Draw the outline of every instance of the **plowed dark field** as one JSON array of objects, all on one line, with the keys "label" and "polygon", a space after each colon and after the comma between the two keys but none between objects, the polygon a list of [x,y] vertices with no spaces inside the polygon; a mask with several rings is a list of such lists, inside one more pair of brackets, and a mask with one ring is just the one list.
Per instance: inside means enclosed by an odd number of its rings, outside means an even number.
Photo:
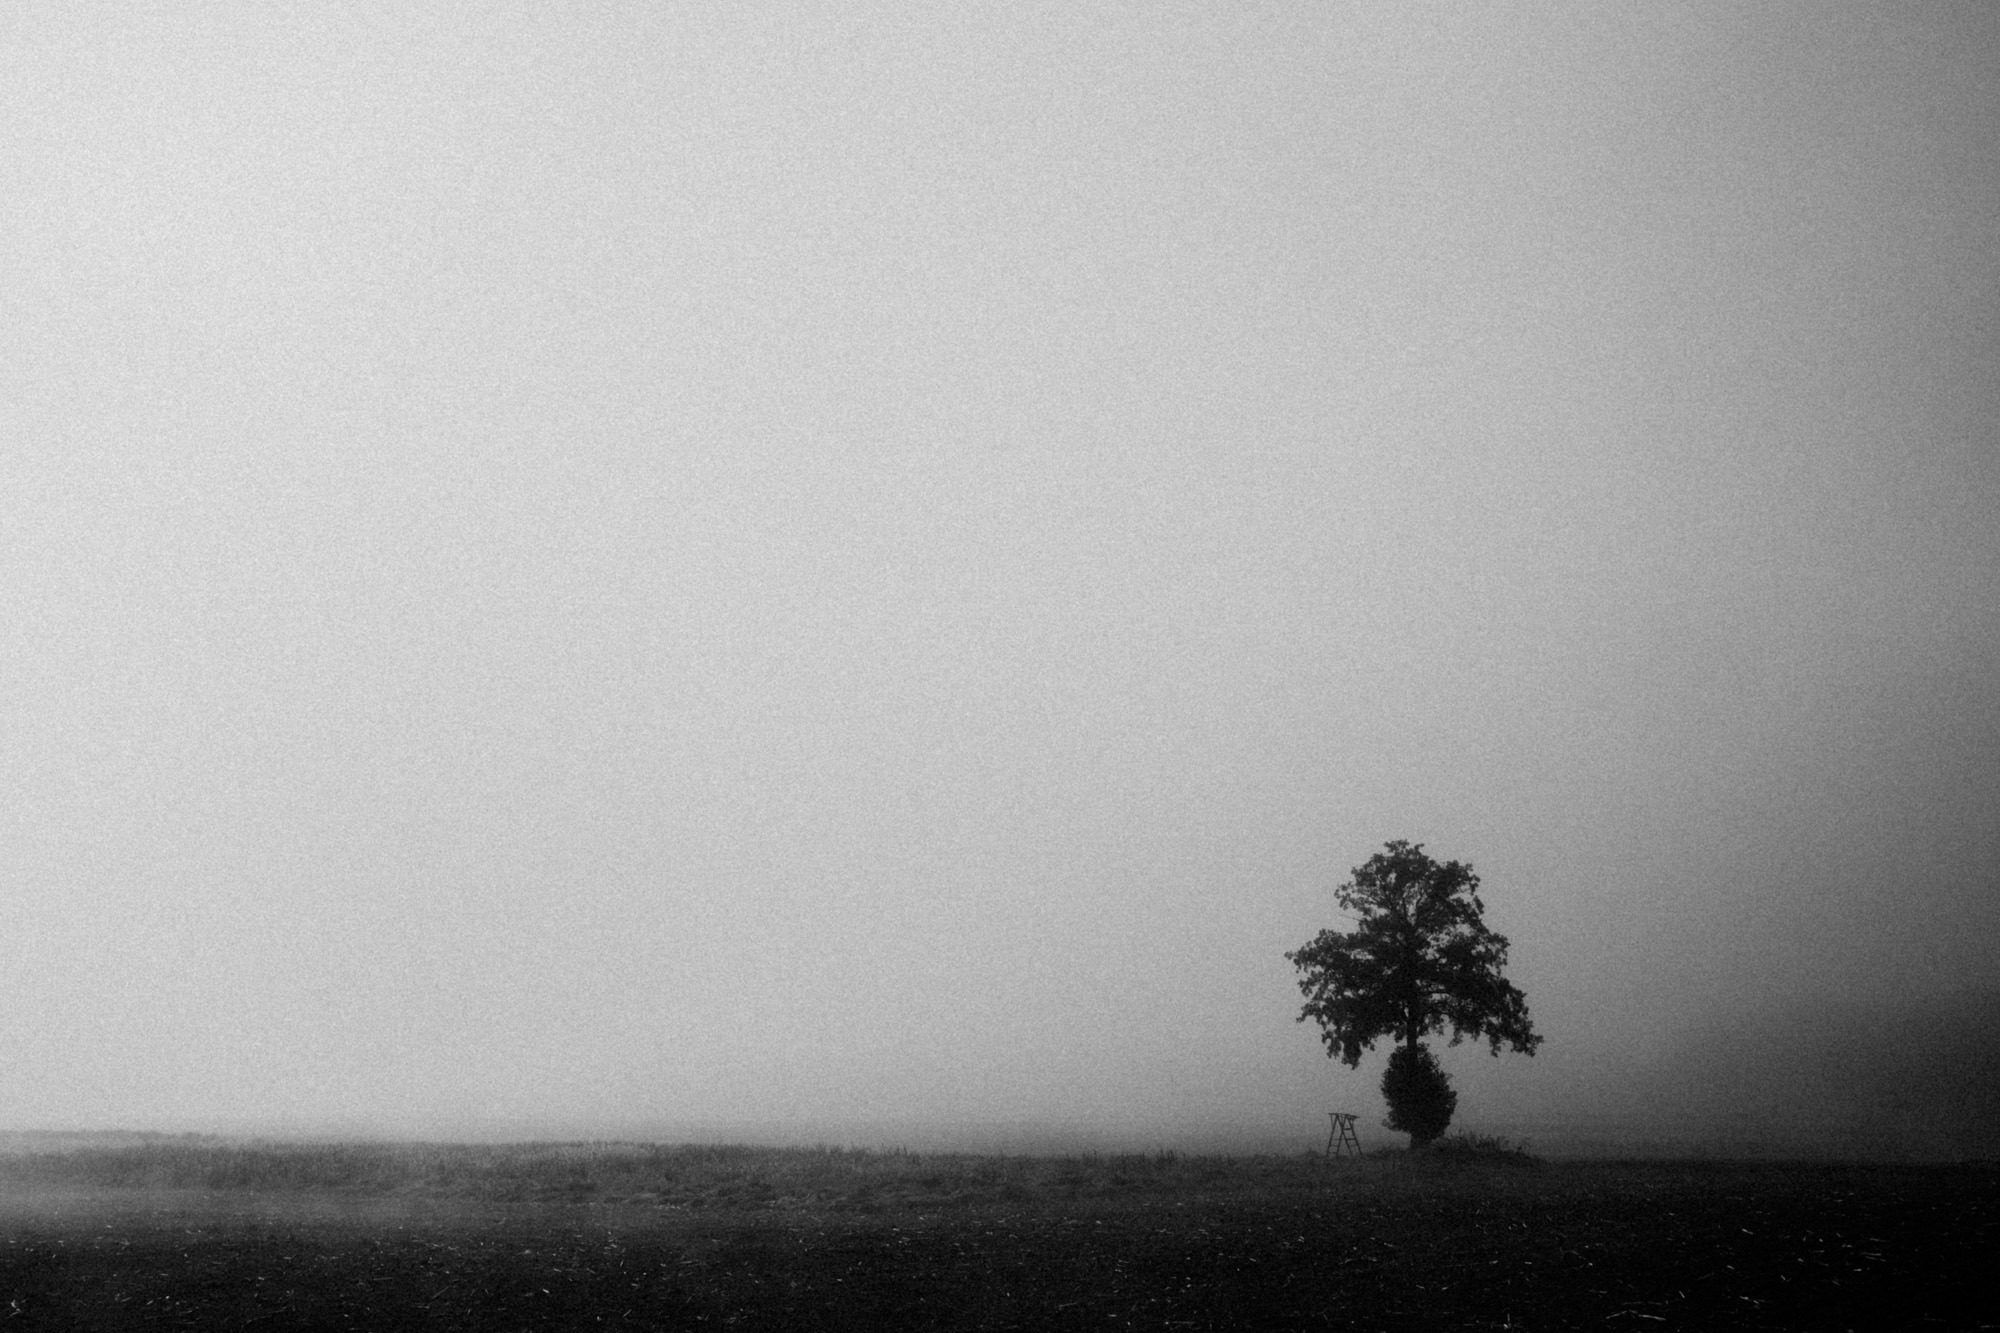
[{"label": "plowed dark field", "polygon": [[2000,1172],[1990,1167],[1576,1164],[1430,1172],[1382,1169],[1378,1163],[1146,1169],[1143,1161],[1111,1159],[1033,1175],[987,1175],[991,1190],[970,1189],[975,1172],[911,1172],[790,1197],[759,1187],[752,1165],[730,1177],[748,1189],[610,1197],[590,1178],[560,1198],[446,1197],[434,1191],[167,1189],[0,1180],[0,1332],[17,1329],[1238,1329],[2000,1329]]}]

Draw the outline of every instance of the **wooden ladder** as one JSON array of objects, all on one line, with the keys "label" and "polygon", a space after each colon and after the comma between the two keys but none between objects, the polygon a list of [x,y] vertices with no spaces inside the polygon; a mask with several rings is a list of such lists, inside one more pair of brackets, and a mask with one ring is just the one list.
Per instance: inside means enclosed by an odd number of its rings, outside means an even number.
[{"label": "wooden ladder", "polygon": [[1361,1157],[1361,1153],[1354,1125],[1359,1116],[1355,1113],[1330,1112],[1330,1128],[1325,1155],[1329,1160],[1343,1156]]}]

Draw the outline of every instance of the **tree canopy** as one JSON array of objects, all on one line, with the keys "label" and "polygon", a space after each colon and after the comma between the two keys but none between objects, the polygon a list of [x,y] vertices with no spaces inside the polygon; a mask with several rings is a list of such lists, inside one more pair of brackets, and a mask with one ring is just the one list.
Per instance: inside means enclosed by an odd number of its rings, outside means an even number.
[{"label": "tree canopy", "polygon": [[1496,1057],[1504,1044],[1531,1056],[1543,1040],[1533,1032],[1523,994],[1503,977],[1509,942],[1484,924],[1478,875],[1457,860],[1438,864],[1417,844],[1391,840],[1336,891],[1339,905],[1358,919],[1355,931],[1322,930],[1307,946],[1286,955],[1299,971],[1299,986],[1306,999],[1298,1021],[1316,1020],[1329,1055],[1353,1068],[1378,1039],[1388,1037],[1414,1052],[1425,1035],[1449,1029],[1453,1046],[1467,1037],[1487,1041]]}]

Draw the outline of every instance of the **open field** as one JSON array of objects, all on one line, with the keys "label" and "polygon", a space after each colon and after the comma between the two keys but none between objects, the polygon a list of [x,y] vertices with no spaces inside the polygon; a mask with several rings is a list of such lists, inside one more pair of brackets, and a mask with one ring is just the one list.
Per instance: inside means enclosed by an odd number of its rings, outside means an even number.
[{"label": "open field", "polygon": [[5,1328],[949,1328],[2000,1328],[1990,1269],[2000,1246],[2000,1171],[1991,1166],[1534,1163],[1478,1154],[1426,1162],[1398,1155],[1323,1166],[1308,1158],[998,1157],[614,1144],[490,1146],[254,1144],[202,1139],[31,1141],[0,1157],[0,1321]]}]

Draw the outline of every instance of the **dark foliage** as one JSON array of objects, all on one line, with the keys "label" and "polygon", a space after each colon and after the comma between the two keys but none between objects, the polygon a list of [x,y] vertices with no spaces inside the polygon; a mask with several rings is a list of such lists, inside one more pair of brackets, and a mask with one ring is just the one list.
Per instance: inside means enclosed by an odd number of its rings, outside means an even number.
[{"label": "dark foliage", "polygon": [[1411,1135],[1413,1147],[1425,1147],[1440,1138],[1451,1121],[1458,1099],[1447,1075],[1429,1049],[1419,1046],[1398,1048],[1390,1057],[1380,1086],[1389,1111],[1386,1128]]}]

